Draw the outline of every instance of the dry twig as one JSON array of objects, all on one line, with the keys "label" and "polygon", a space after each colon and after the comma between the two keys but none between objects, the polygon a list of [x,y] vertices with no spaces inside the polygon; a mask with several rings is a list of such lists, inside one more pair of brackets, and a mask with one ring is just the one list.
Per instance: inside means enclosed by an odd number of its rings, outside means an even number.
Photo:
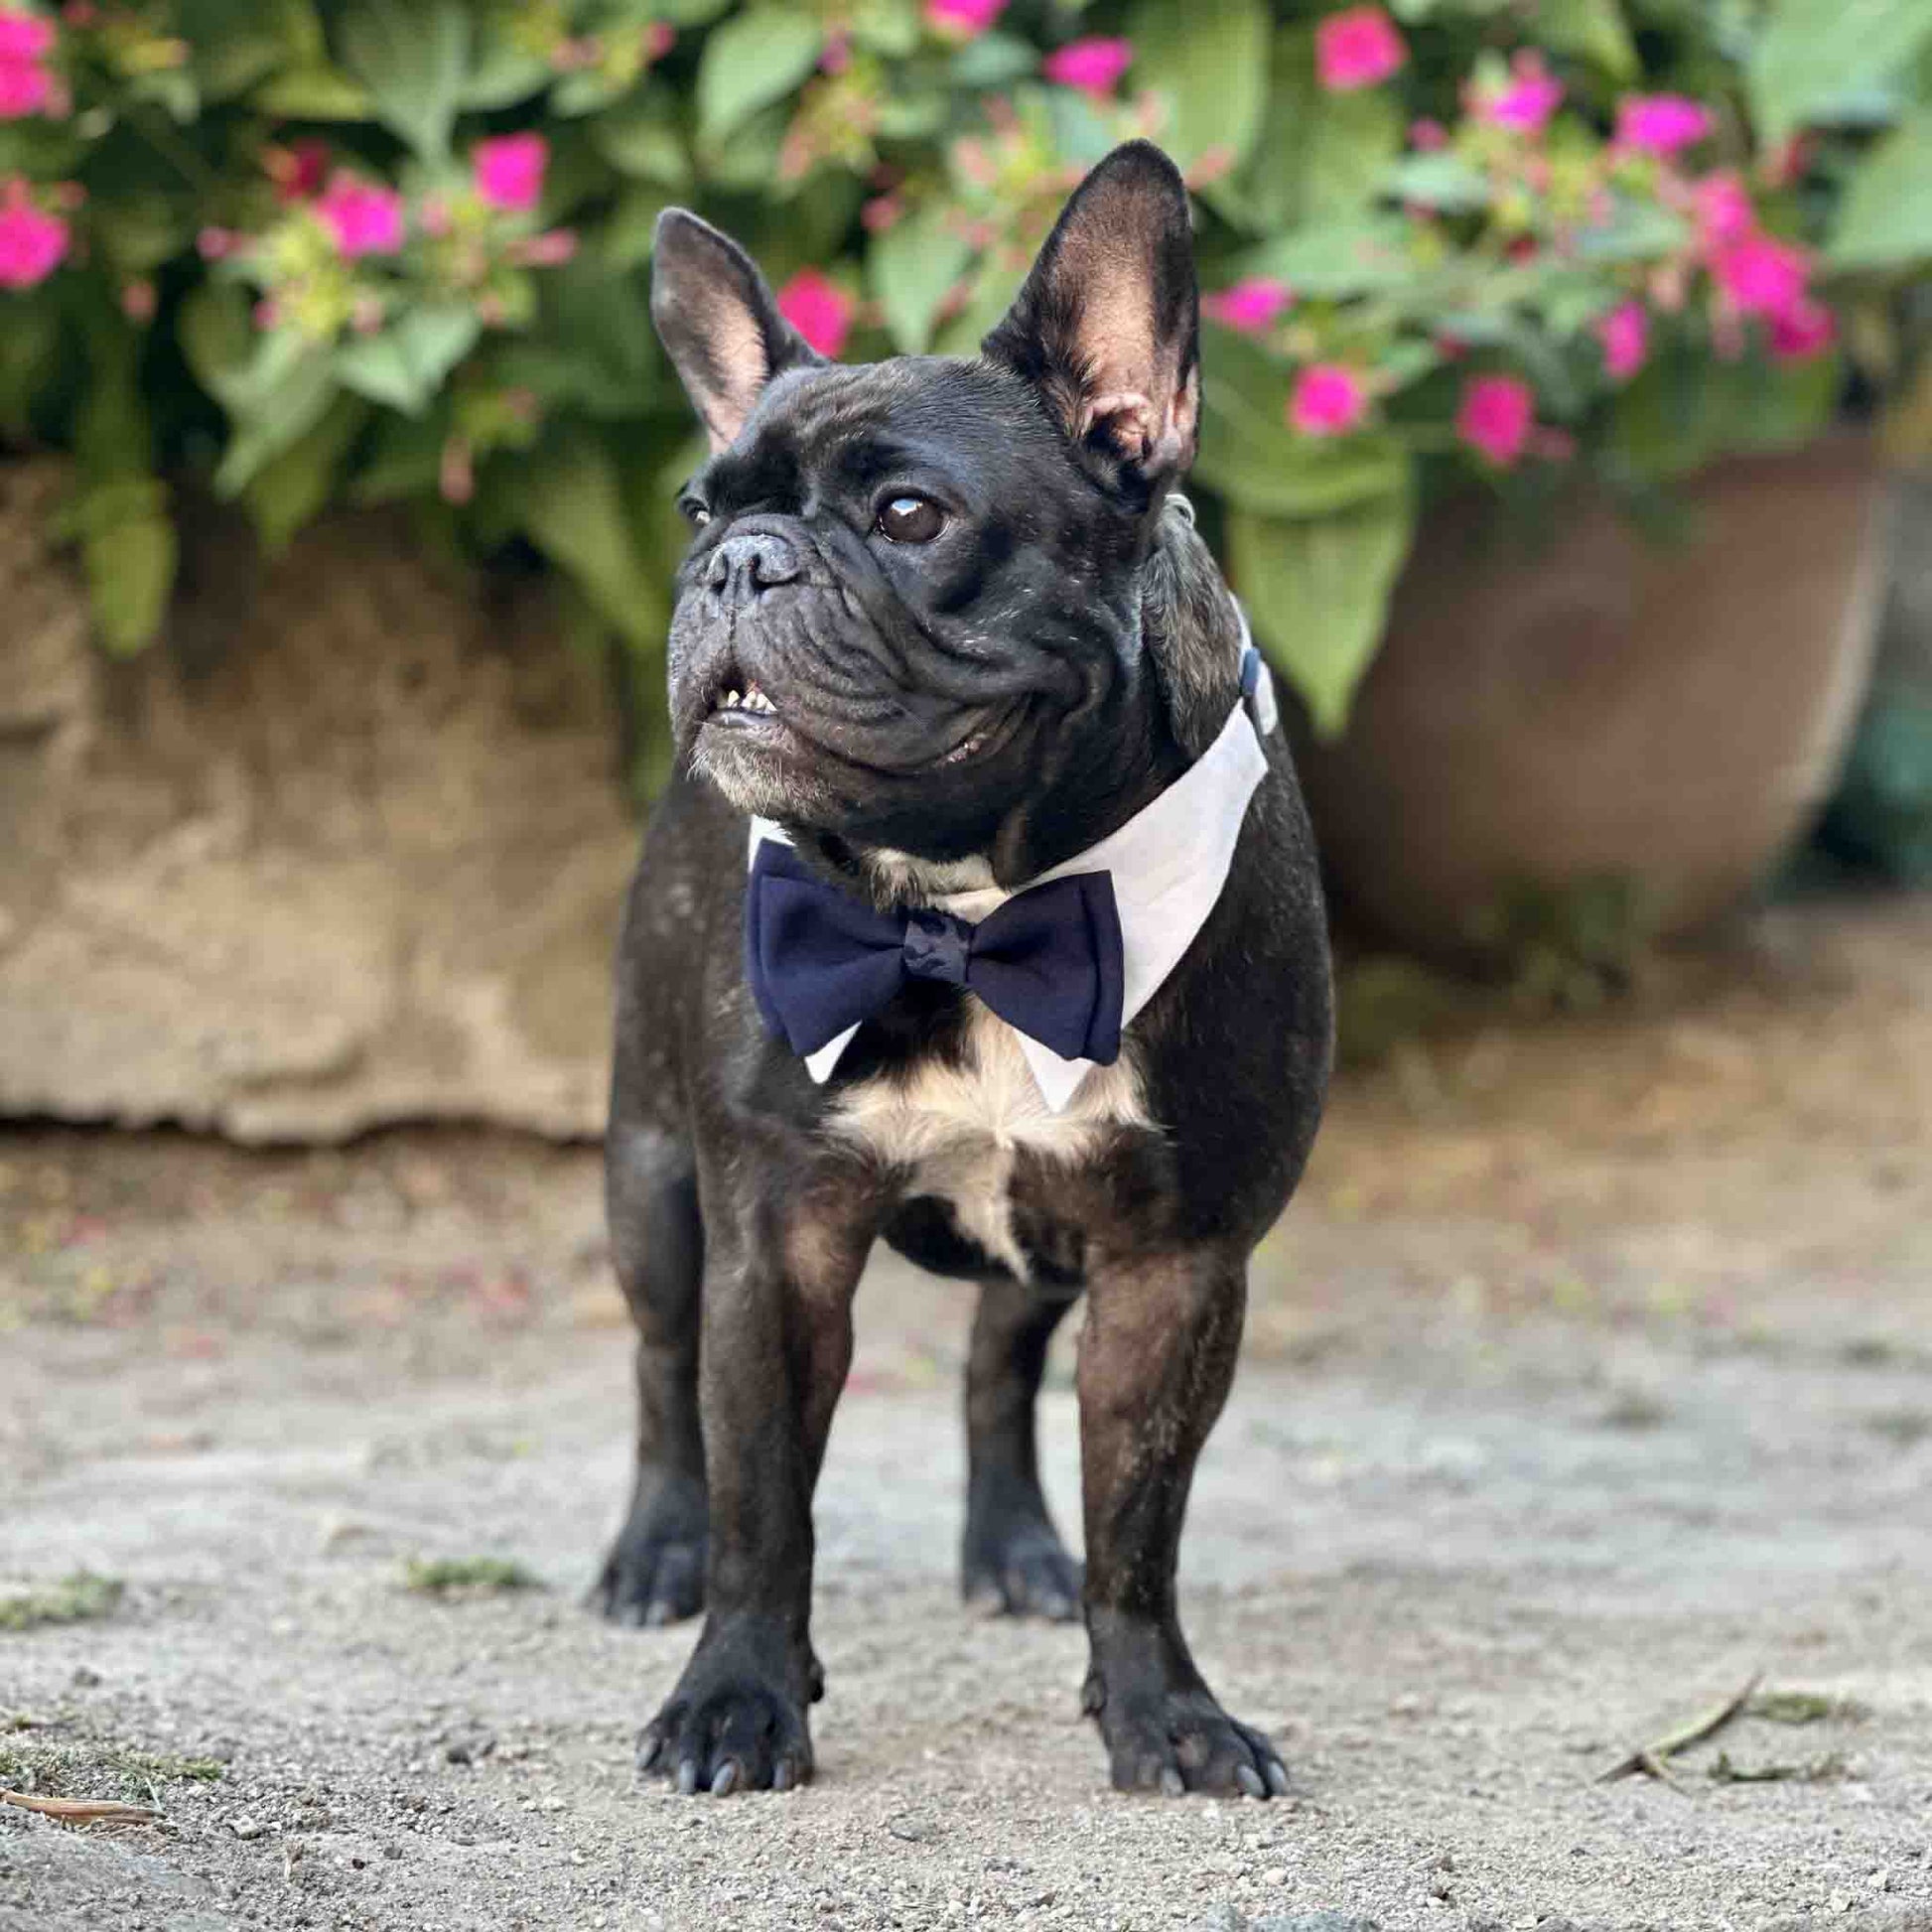
[{"label": "dry twig", "polygon": [[35,1795],[0,1789],[0,1802],[44,1815],[70,1826],[83,1827],[94,1824],[127,1825],[149,1824],[159,1819],[160,1813],[149,1808],[111,1800],[75,1799]]},{"label": "dry twig", "polygon": [[1716,1734],[1739,1715],[1761,1681],[1762,1672],[1754,1672],[1737,1691],[1700,1715],[1690,1719],[1654,1741],[1635,1747],[1597,1775],[1596,1782],[1608,1782],[1640,1771],[1681,1790],[1686,1789],[1668,1770],[1669,1757]]}]

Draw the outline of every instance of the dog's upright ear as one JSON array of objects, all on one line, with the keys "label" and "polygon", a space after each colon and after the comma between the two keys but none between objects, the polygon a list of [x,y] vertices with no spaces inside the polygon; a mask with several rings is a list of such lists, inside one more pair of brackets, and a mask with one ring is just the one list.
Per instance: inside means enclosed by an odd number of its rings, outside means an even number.
[{"label": "dog's upright ear", "polygon": [[1193,458],[1198,438],[1198,301],[1186,188],[1171,159],[1148,141],[1122,145],[1093,169],[1068,201],[1007,316],[984,341],[982,353],[1033,383],[1048,410],[1097,474],[1151,503],[1184,473]]},{"label": "dog's upright ear", "polygon": [[655,223],[650,306],[654,328],[708,433],[714,454],[734,442],[766,384],[784,369],[823,361],[784,319],[759,267],[737,243],[689,211],[676,207],[663,210]]}]

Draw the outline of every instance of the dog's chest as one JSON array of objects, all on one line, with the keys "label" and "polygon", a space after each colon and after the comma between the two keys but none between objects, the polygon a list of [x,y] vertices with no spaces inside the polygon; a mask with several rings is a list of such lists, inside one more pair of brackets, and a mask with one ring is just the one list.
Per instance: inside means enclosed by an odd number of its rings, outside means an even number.
[{"label": "dog's chest", "polygon": [[976,1002],[971,1002],[965,1051],[957,1062],[928,1061],[861,1083],[844,1095],[831,1127],[902,1176],[905,1194],[946,1202],[960,1233],[1024,1281],[1038,1273],[1035,1240],[1026,1238],[1040,1217],[1030,1208],[1027,1230],[1016,1224],[1016,1181],[1043,1166],[1071,1177],[1102,1155],[1123,1131],[1153,1129],[1131,1044],[1113,1065],[1093,1069],[1062,1111],[1047,1107],[1012,1030]]}]

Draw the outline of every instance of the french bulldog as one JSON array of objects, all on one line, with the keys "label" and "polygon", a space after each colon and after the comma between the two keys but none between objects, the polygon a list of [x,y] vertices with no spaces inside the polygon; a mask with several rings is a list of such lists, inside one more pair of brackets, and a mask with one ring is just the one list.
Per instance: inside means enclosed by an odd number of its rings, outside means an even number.
[{"label": "french bulldog", "polygon": [[[621,936],[606,1189],[615,1263],[638,1331],[635,1488],[595,1596],[621,1624],[704,1616],[695,1651],[638,1743],[639,1765],[687,1793],[791,1787],[812,1775],[814,1489],[851,1352],[853,1292],[874,1241],[979,1289],[966,1372],[965,1594],[1001,1611],[1086,1621],[1084,1699],[1121,1789],[1279,1795],[1287,1776],[1270,1738],[1224,1713],[1192,1659],[1176,1614],[1176,1554],[1192,1471],[1235,1369],[1250,1253],[1294,1190],[1317,1125],[1331,1056],[1330,974],[1316,863],[1293,768],[1236,606],[1176,490],[1197,446],[1198,302],[1186,191],[1171,161],[1142,141],[1104,159],[1073,193],[1007,315],[972,358],[909,354],[858,367],[823,360],[787,323],[752,259],[692,213],[669,209],[656,226],[651,307],[655,329],[709,436],[710,456],[681,494],[694,536],[678,573],[667,664],[678,772],[650,818]],[[1033,1412],[1052,1331],[1083,1294],[1077,1372],[1085,1567],[1062,1544],[1039,1485]]]}]

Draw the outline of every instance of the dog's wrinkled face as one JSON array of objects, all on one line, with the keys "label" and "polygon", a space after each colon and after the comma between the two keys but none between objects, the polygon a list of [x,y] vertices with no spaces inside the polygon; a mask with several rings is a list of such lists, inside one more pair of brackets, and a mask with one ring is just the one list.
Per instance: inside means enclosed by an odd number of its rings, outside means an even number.
[{"label": "dog's wrinkled face", "polygon": [[694,217],[673,210],[659,224],[652,308],[659,332],[711,436],[712,456],[684,492],[695,539],[681,571],[670,644],[671,712],[679,754],[739,806],[812,831],[948,858],[981,849],[1065,744],[1101,719],[1141,649],[1137,568],[1165,493],[1192,454],[1196,410],[1195,300],[1185,195],[1171,163],[1138,143],[1097,168],[1069,205],[1010,314],[975,360],[910,356],[856,368],[824,363],[788,328],[749,258]]}]

